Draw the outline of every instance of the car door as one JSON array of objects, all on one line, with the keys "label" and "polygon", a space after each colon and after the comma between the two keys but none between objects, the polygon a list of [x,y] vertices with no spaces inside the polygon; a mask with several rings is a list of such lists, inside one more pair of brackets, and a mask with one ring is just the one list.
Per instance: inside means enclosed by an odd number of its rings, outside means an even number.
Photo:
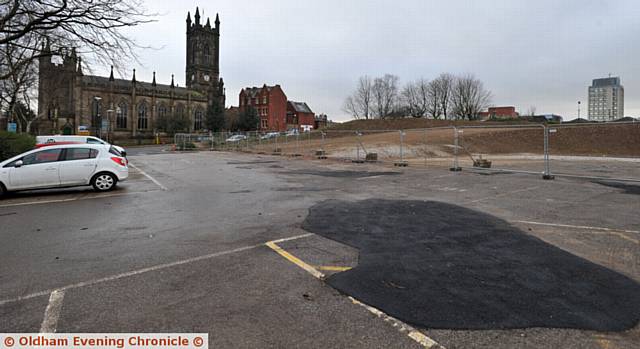
[{"label": "car door", "polygon": [[9,175],[12,189],[29,189],[36,188],[55,187],[60,185],[59,168],[60,160],[62,149],[47,149],[29,154],[20,159],[24,163],[19,167],[11,167]]},{"label": "car door", "polygon": [[60,182],[62,186],[73,185],[79,185],[88,184],[97,166],[97,160],[98,150],[86,147],[67,148],[60,163]]}]

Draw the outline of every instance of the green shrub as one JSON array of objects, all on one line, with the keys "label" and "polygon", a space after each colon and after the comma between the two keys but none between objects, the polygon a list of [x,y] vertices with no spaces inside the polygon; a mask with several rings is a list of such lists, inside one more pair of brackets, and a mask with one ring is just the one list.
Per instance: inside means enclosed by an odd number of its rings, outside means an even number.
[{"label": "green shrub", "polygon": [[33,149],[35,145],[35,137],[28,134],[20,134],[12,133],[4,131],[0,131],[0,162],[22,153]]}]

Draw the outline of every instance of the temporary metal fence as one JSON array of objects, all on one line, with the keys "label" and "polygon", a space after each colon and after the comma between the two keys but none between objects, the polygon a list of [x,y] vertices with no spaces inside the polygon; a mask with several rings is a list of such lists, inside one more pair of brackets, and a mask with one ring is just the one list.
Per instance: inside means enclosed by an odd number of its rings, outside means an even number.
[{"label": "temporary metal fence", "polygon": [[211,133],[207,135],[176,134],[176,144],[197,143],[196,148],[229,151],[241,151],[290,157],[329,158],[358,163],[374,162],[399,166],[448,168],[453,171],[468,171],[526,173],[539,175],[545,179],[552,179],[556,176],[571,176],[607,180],[640,181],[640,123],[620,122],[616,123],[492,125],[454,126],[401,130],[327,130],[297,133],[257,132]]}]

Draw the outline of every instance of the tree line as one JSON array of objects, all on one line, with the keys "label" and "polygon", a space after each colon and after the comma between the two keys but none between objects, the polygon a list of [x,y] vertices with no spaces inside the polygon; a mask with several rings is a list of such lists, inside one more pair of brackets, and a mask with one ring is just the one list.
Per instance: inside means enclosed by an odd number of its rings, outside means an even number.
[{"label": "tree line", "polygon": [[381,119],[407,117],[441,119],[464,119],[473,120],[478,119],[481,112],[490,106],[492,97],[491,92],[485,88],[483,82],[471,74],[458,76],[447,73],[443,73],[433,80],[421,78],[408,82],[401,88],[399,76],[388,74],[380,77],[372,78],[366,75],[359,78],[356,88],[346,99],[342,109],[356,119]]}]

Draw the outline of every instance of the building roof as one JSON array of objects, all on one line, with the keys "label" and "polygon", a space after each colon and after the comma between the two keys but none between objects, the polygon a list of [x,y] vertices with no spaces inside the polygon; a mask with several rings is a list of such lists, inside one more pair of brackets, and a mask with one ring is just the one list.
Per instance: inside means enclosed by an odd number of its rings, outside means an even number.
[{"label": "building roof", "polygon": [[260,94],[265,89],[269,92],[273,89],[281,87],[279,85],[271,86],[264,85],[263,87],[248,87],[243,89],[244,93],[248,96],[252,98],[254,98]]},{"label": "building roof", "polygon": [[305,113],[313,113],[309,106],[304,102],[287,101],[293,106],[293,107],[296,112]]},{"label": "building roof", "polygon": [[606,78],[594,79],[592,83],[592,87],[601,87],[616,86],[620,86],[620,78],[618,77],[608,77],[610,78]]},{"label": "building roof", "polygon": [[[184,95],[189,94],[189,93],[195,97],[205,97],[197,91],[182,87],[160,84],[156,84],[155,86],[151,83],[140,81],[136,81],[136,88],[151,90],[155,89],[155,90],[169,93],[173,90],[175,94]],[[132,85],[132,81],[124,79],[115,79],[111,82],[108,77],[104,77],[91,75],[82,75],[82,83],[87,85],[100,86],[109,86],[113,83],[115,88],[130,88]]]}]

